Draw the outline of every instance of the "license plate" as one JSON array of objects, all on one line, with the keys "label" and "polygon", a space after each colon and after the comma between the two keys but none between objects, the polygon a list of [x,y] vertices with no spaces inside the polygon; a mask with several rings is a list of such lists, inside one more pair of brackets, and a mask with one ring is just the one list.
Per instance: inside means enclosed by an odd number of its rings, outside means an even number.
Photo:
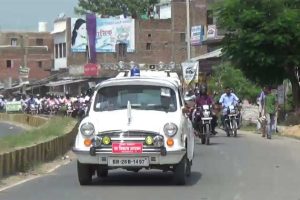
[{"label": "license plate", "polygon": [[109,157],[108,160],[108,166],[149,166],[149,158],[147,157],[138,157],[140,158],[132,157]]},{"label": "license plate", "polygon": [[112,143],[112,153],[121,154],[141,154],[143,151],[143,144],[141,143]]}]

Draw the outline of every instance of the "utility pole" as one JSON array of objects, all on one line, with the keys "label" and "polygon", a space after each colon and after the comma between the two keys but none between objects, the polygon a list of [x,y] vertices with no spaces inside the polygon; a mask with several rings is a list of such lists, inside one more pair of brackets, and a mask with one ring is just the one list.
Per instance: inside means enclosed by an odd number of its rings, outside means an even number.
[{"label": "utility pole", "polygon": [[187,20],[186,33],[187,49],[187,59],[190,60],[191,56],[190,40],[190,0],[186,0],[186,16]]}]

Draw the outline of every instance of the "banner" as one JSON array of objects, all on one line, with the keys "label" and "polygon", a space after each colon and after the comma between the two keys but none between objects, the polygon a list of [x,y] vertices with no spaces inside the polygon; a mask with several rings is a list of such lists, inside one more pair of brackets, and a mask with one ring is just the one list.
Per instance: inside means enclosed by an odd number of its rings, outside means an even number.
[{"label": "banner", "polygon": [[86,16],[87,26],[88,44],[88,49],[89,61],[92,63],[96,63],[96,49],[95,45],[96,39],[96,16],[93,14],[87,14]]},{"label": "banner", "polygon": [[71,48],[72,52],[86,52],[87,46],[87,33],[86,24],[86,20],[85,20],[81,18],[72,18],[71,21]]},{"label": "banner", "polygon": [[191,45],[201,45],[203,40],[203,26],[201,25],[197,26],[193,26],[191,29]]},{"label": "banner", "polygon": [[95,77],[99,76],[100,66],[96,64],[93,63],[89,63],[85,65],[84,68],[84,76],[97,76]]},{"label": "banner", "polygon": [[96,45],[96,51],[99,52],[116,52],[116,44],[120,43],[124,43],[127,44],[127,52],[134,52],[135,50],[135,23],[134,19],[128,18],[123,19],[111,18],[97,18],[97,24]]},{"label": "banner", "polygon": [[13,102],[7,102],[5,106],[6,112],[15,112],[22,111],[22,106],[20,101],[17,101]]},{"label": "banner", "polygon": [[29,68],[25,66],[20,66],[19,69],[19,77],[22,78],[28,78],[29,76],[29,74],[30,68]]},{"label": "banner", "polygon": [[207,37],[205,38],[210,39],[215,39],[217,35],[217,29],[216,25],[208,25],[207,33]]},{"label": "banner", "polygon": [[183,79],[186,85],[193,84],[191,83],[196,83],[198,82],[199,66],[199,62],[197,61],[191,61],[189,62],[184,62],[180,65],[182,66]]}]

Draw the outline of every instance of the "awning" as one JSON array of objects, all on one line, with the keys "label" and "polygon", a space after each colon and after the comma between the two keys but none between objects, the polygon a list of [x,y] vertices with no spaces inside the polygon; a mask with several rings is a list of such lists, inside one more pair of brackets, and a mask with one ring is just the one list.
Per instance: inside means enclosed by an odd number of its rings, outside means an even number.
[{"label": "awning", "polygon": [[50,82],[44,86],[52,87],[54,87],[58,86],[71,84],[85,81],[85,79],[82,79],[78,80],[62,80],[54,82]]},{"label": "awning", "polygon": [[210,58],[216,58],[221,57],[222,53],[221,51],[222,49],[220,48],[216,50],[202,55],[192,58],[190,59],[193,61],[202,60]]}]

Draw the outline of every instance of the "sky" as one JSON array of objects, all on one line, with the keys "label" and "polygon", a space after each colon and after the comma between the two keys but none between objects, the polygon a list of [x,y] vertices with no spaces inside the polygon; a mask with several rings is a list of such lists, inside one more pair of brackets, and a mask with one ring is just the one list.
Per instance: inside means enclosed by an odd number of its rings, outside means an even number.
[{"label": "sky", "polygon": [[79,0],[0,0],[0,31],[38,31],[38,22],[48,22],[47,28],[49,32],[53,30],[53,23],[60,13],[65,13],[67,17],[75,17],[74,8],[77,4]]}]

